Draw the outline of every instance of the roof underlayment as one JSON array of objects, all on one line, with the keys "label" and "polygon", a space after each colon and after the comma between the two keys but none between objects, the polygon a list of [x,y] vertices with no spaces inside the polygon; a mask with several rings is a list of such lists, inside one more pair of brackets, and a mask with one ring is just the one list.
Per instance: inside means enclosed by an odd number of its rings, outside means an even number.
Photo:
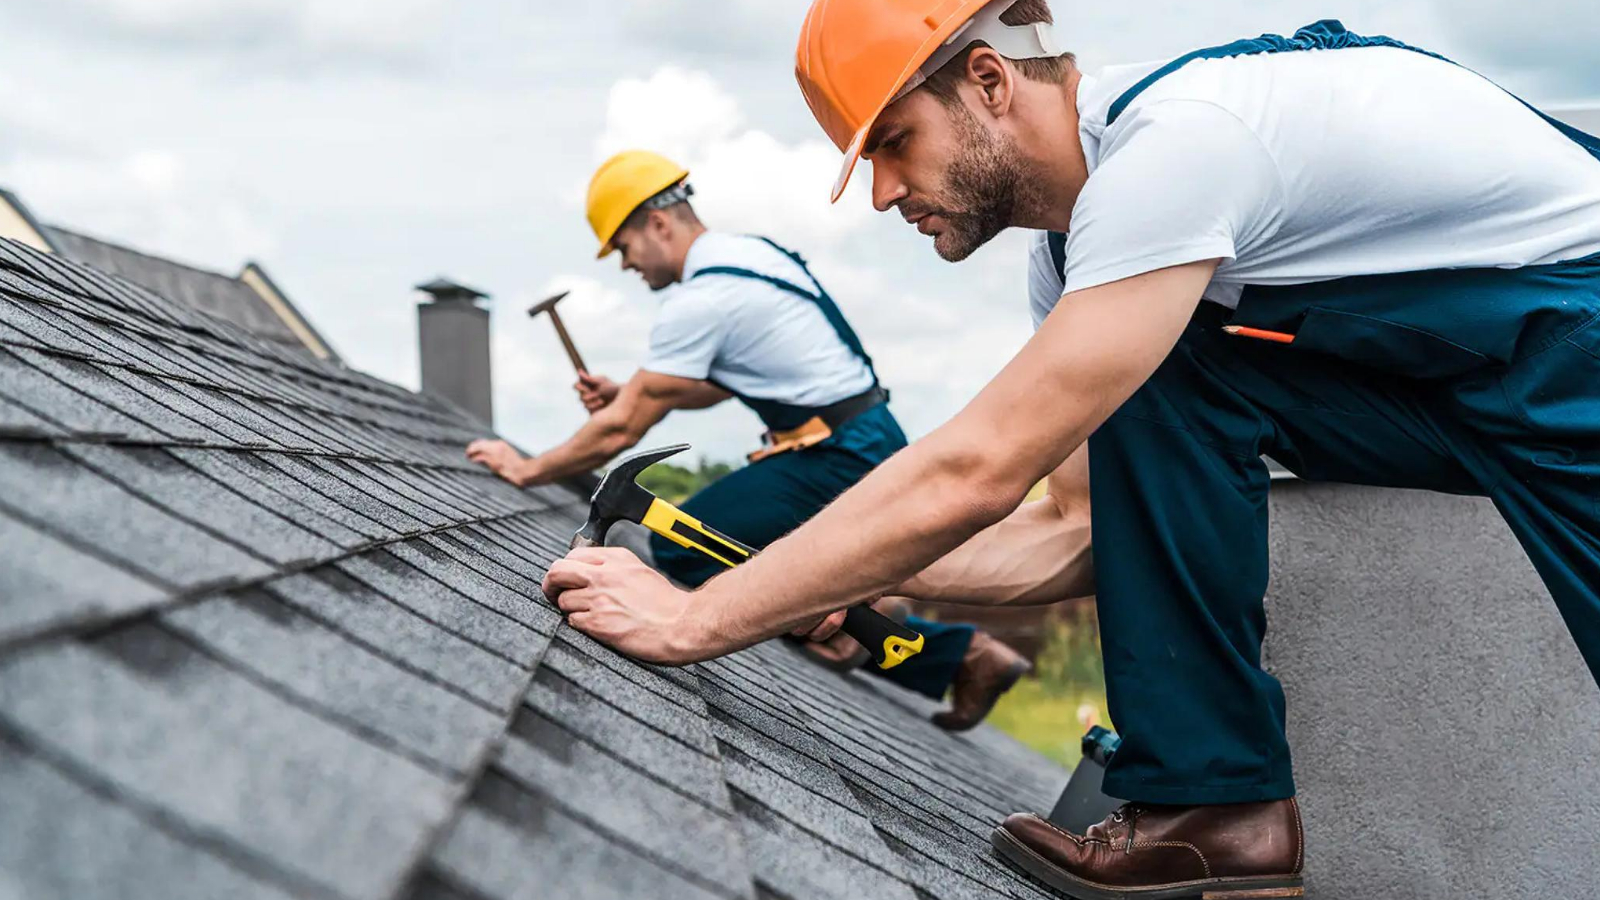
[{"label": "roof underlayment", "polygon": [[862,676],[841,677],[811,665],[781,641],[682,670],[635,664],[567,628],[537,584],[581,520],[585,499],[564,486],[519,491],[463,460],[461,446],[479,434],[463,414],[397,387],[308,357],[117,278],[10,241],[0,241],[0,854],[0,898],[791,898],[1032,898],[1046,895],[990,856],[988,831],[1010,811],[1049,809],[1066,773],[989,728],[950,737],[927,723],[928,703]]}]

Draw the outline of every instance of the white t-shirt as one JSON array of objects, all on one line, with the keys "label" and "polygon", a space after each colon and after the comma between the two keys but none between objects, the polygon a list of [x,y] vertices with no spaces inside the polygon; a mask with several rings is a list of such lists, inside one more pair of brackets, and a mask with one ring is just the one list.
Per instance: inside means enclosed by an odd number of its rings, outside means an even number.
[{"label": "white t-shirt", "polygon": [[816,287],[800,266],[759,238],[708,232],[695,239],[686,258],[683,282],[663,292],[661,308],[652,330],[645,371],[693,379],[708,379],[741,395],[809,407],[826,406],[870,389],[874,379],[866,364],[845,345],[816,303],[760,280],[721,274],[692,278],[700,269],[723,266],[736,267],[778,278],[811,292]]},{"label": "white t-shirt", "polygon": [[1401,48],[1373,47],[1287,52],[1193,61],[1149,87],[1107,128],[1108,109],[1125,91],[1167,61],[1109,68],[1097,79],[1084,78],[1079,90],[1080,135],[1091,174],[1073,209],[1065,280],[1052,300],[1043,300],[1052,266],[1042,235],[1034,247],[1030,281],[1036,323],[1065,294],[1178,264],[1214,258],[1222,260],[1207,298],[1233,308],[1244,285],[1308,283],[1350,276],[1461,267],[1517,267],[1573,259],[1600,252],[1600,162],[1493,83],[1459,66]]}]

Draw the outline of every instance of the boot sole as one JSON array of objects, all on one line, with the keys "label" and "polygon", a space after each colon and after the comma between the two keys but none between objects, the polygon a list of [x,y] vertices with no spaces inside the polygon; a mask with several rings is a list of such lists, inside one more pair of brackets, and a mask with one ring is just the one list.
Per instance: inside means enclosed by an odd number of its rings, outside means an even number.
[{"label": "boot sole", "polygon": [[1131,889],[1093,883],[1076,877],[1054,865],[1001,828],[996,828],[991,835],[991,845],[1002,859],[1034,880],[1073,900],[1285,900],[1305,897],[1303,879],[1299,877],[1220,878]]}]

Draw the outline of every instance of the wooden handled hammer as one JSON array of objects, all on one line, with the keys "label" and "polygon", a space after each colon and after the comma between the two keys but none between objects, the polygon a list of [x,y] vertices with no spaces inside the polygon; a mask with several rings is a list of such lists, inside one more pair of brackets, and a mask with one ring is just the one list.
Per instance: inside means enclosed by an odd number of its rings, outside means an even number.
[{"label": "wooden handled hammer", "polygon": [[537,303],[529,308],[528,313],[531,318],[547,312],[560,340],[572,364],[579,373],[585,373],[589,371],[565,327],[555,307],[562,300],[571,292],[563,291]]}]

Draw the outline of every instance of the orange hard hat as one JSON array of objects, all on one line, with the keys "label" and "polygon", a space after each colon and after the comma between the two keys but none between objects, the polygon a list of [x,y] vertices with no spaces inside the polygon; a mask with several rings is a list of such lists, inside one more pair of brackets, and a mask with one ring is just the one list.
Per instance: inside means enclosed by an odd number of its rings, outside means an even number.
[{"label": "orange hard hat", "polygon": [[[836,202],[848,182],[868,134],[885,108],[923,80],[925,65],[941,66],[973,41],[983,40],[1011,59],[1058,55],[1048,25],[1004,26],[997,20],[1016,0],[993,0],[993,9],[979,17],[992,0],[813,0],[798,41],[795,74],[812,114],[845,157],[831,197]],[[978,17],[987,20],[975,27]]]}]

